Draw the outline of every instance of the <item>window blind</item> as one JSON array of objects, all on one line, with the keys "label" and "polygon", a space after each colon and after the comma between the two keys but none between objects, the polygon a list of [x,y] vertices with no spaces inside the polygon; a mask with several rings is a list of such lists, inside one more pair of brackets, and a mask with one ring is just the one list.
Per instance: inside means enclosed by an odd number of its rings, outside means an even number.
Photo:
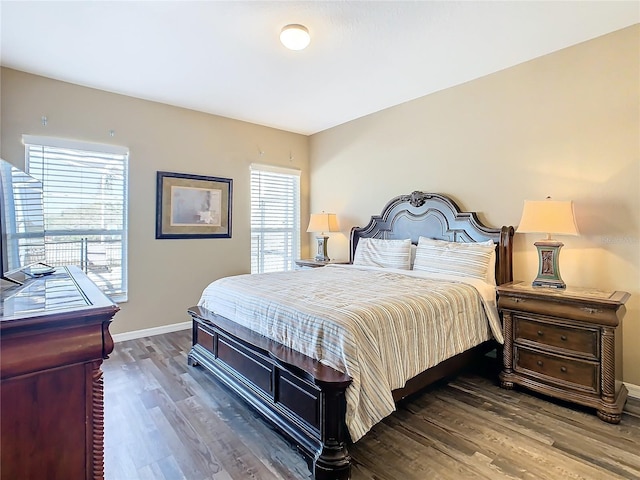
[{"label": "window blind", "polygon": [[80,266],[97,285],[114,300],[125,301],[127,293],[127,209],[128,149],[117,146],[84,143],[61,139],[24,135],[27,172],[43,182],[44,202],[46,263],[53,266],[74,265]]},{"label": "window blind", "polygon": [[295,260],[299,258],[300,242],[300,171],[296,170],[257,164],[252,164],[251,169],[251,273],[260,273],[293,270],[295,266]]}]

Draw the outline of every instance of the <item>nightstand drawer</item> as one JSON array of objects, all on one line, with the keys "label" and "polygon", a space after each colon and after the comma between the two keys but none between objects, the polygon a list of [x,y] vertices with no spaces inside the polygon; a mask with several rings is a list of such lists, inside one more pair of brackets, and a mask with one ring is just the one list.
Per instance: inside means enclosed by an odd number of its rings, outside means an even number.
[{"label": "nightstand drawer", "polygon": [[572,388],[598,394],[600,392],[599,377],[599,364],[593,362],[569,359],[520,347],[515,347],[515,371],[521,373],[532,373],[545,376],[554,383],[558,383],[565,387]]},{"label": "nightstand drawer", "polygon": [[599,334],[597,329],[593,328],[579,328],[538,321],[531,318],[514,315],[514,340],[517,342],[529,342],[538,345],[543,348],[549,347],[558,349],[581,356],[595,360],[600,359],[599,350]]}]

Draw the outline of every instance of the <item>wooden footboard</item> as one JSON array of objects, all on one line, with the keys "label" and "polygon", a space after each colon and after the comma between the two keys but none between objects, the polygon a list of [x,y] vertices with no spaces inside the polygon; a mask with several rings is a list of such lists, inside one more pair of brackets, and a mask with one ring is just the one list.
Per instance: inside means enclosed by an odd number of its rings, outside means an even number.
[{"label": "wooden footboard", "polygon": [[193,320],[193,345],[188,357],[190,365],[201,365],[242,398],[294,442],[307,459],[311,470],[317,480],[347,480],[350,475],[350,459],[347,448],[348,434],[345,423],[346,400],[345,392],[351,381],[350,377],[211,312],[199,307],[192,307],[188,310]]},{"label": "wooden footboard", "polygon": [[[316,480],[345,480],[350,478],[351,460],[347,447],[349,436],[345,423],[346,405],[345,391],[352,381],[350,377],[212,312],[197,306],[188,310],[193,320],[193,345],[188,357],[189,364],[202,366],[254,408],[294,443],[306,458]],[[456,373],[495,346],[495,341],[489,341],[446,360],[408,381],[404,388],[393,391],[393,398],[397,401],[422,389],[431,383]]]}]

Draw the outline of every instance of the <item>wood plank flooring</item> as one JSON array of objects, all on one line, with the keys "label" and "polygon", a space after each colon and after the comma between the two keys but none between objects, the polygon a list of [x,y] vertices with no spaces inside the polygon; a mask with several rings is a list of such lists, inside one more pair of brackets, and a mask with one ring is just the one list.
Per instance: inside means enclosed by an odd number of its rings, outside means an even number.
[{"label": "wood plank flooring", "polygon": [[[640,400],[629,399],[620,425],[610,425],[600,421],[590,409],[583,409],[520,390],[508,391],[498,387],[495,361],[487,359],[487,363],[434,386],[400,403],[396,412],[377,425],[360,441],[350,446],[353,463],[352,480],[509,479],[553,480],[562,479],[640,479]],[[245,480],[310,479],[306,462],[290,444],[242,402],[208,376],[201,368],[187,366],[187,356],[191,343],[191,330],[117,343],[112,355],[103,365],[105,383],[105,480]]]}]

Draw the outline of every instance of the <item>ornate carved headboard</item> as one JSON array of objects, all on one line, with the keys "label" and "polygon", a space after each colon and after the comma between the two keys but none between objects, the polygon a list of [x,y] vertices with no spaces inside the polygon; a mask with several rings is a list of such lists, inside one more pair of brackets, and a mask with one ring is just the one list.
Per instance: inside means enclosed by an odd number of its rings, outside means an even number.
[{"label": "ornate carved headboard", "polygon": [[350,259],[352,263],[359,238],[410,239],[416,245],[420,236],[436,239],[459,242],[477,242],[491,240],[496,244],[496,283],[501,284],[513,280],[512,267],[512,247],[514,228],[510,226],[504,226],[500,228],[490,228],[481,223],[475,212],[462,212],[456,203],[445,195],[415,191],[413,193],[396,197],[387,204],[379,216],[372,216],[369,224],[364,227],[355,227],[351,229],[350,244]]}]

